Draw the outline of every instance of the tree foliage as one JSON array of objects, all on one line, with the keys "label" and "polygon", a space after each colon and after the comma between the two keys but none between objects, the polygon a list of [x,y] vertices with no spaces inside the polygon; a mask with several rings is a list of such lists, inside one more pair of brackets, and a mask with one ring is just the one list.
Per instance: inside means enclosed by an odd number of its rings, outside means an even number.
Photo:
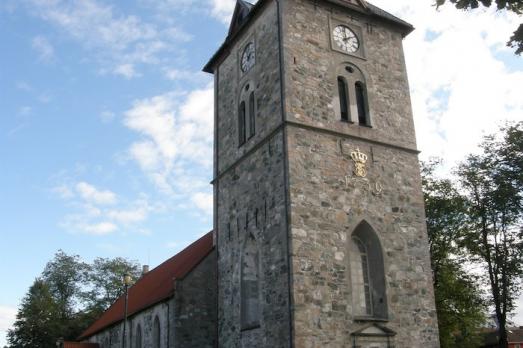
[{"label": "tree foliage", "polygon": [[122,278],[125,273],[129,273],[136,280],[140,275],[140,266],[135,262],[119,258],[112,259],[98,258],[91,264],[83,262],[78,255],[69,255],[60,250],[55,255],[53,259],[48,262],[40,278],[36,279],[21,303],[13,328],[7,331],[8,348],[40,348],[55,347],[57,339],[74,340],[106,309],[121,295],[122,283]]},{"label": "tree foliage", "polygon": [[92,312],[97,313],[102,313],[106,309],[123,293],[122,280],[122,275],[129,273],[134,280],[140,277],[140,266],[135,262],[129,261],[123,258],[118,257],[113,259],[103,258],[96,258],[91,265],[89,265],[87,276],[87,280],[90,285],[90,289],[83,294],[87,308]]},{"label": "tree foliage", "polygon": [[426,210],[426,217],[432,268],[434,277],[435,300],[437,309],[441,348],[447,348],[456,347],[471,348],[479,346],[480,337],[479,330],[485,319],[485,309],[480,290],[474,278],[466,272],[461,264],[464,258],[461,247],[467,232],[467,210],[468,206],[465,197],[461,196],[450,180],[435,178],[434,171],[441,162],[435,160],[423,165],[422,171],[423,187]]},{"label": "tree foliage", "polygon": [[[519,15],[523,14],[523,0],[449,0],[457,9],[466,10],[470,10],[477,9],[481,5],[489,8],[494,2],[498,10],[505,10],[513,12]],[[507,43],[506,45],[515,49],[516,54],[520,55],[523,51],[523,24],[520,24]],[[436,4],[438,7],[444,5],[448,0],[436,0]]]},{"label": "tree foliage", "polygon": [[514,308],[515,301],[519,295],[523,268],[523,121],[516,124],[507,124],[501,131],[501,136],[487,136],[481,145],[482,153],[468,157],[460,166],[458,170],[462,188],[470,205],[468,214],[470,227],[465,239],[466,246],[473,260],[484,266],[486,277],[485,283],[489,286],[489,298],[493,306],[499,326],[500,347],[508,347],[506,330],[507,316]]},{"label": "tree foliage", "polygon": [[88,266],[80,260],[79,255],[68,255],[61,250],[55,254],[54,259],[47,263],[41,277],[49,287],[55,301],[59,309],[61,319],[70,318],[75,311],[75,307],[79,304],[78,301],[81,295],[83,281],[86,277],[87,270]]},{"label": "tree foliage", "polygon": [[36,279],[29,289],[20,306],[13,329],[8,331],[7,338],[10,347],[15,348],[37,347],[46,348],[52,348],[56,346],[55,342],[60,332],[56,318],[60,316],[58,306],[47,283],[41,279]]}]

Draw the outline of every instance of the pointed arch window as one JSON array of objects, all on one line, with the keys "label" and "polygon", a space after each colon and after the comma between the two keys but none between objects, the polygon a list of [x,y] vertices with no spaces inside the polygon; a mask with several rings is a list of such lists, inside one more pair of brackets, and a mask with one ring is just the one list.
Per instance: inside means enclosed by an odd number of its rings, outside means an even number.
[{"label": "pointed arch window", "polygon": [[340,76],[338,76],[338,88],[340,107],[340,112],[341,120],[347,122],[349,121],[349,99],[348,94],[347,83],[344,77]]},{"label": "pointed arch window", "polygon": [[367,251],[364,245],[357,237],[352,237],[351,262],[351,276],[354,304],[353,302],[354,312],[360,315],[372,315],[372,310],[370,286],[370,280],[368,264],[368,256]]},{"label": "pointed arch window", "polygon": [[360,125],[369,126],[368,119],[368,111],[367,113],[368,107],[367,102],[366,89],[364,83],[358,80],[355,84],[355,89],[356,99],[358,114],[358,121]]},{"label": "pointed arch window", "polygon": [[161,348],[161,340],[160,321],[157,315],[154,320],[153,329],[153,348]]},{"label": "pointed arch window", "polygon": [[239,108],[238,117],[238,127],[239,143],[240,147],[242,145],[246,142],[246,108],[245,103],[243,100],[240,104]]},{"label": "pointed arch window", "polygon": [[142,334],[141,327],[139,324],[136,329],[136,334],[134,347],[137,348],[142,348]]},{"label": "pointed arch window", "polygon": [[259,265],[259,254],[255,238],[250,234],[245,243],[242,257],[241,270],[241,326],[242,330],[245,330],[259,327],[260,317],[261,312],[260,305]]},{"label": "pointed arch window", "polygon": [[256,132],[256,103],[254,87],[254,83],[251,81],[244,85],[241,90],[239,101],[238,116],[238,126],[239,146],[242,146],[248,140],[254,136]]},{"label": "pointed arch window", "polygon": [[374,229],[364,220],[356,228],[353,233],[350,240],[349,257],[350,263],[353,312],[356,317],[366,317],[384,319],[388,318],[385,278],[383,256],[380,242]]},{"label": "pointed arch window", "polygon": [[249,98],[249,138],[250,138],[255,135],[255,103],[254,92],[251,92]]}]

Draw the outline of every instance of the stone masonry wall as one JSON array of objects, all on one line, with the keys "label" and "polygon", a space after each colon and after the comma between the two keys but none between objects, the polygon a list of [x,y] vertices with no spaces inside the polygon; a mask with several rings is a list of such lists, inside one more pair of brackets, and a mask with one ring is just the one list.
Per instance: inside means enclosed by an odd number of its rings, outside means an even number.
[{"label": "stone masonry wall", "polygon": [[[386,147],[296,128],[289,128],[289,151],[291,190],[292,249],[293,289],[296,347],[346,347],[351,345],[351,333],[370,323],[365,321],[357,322],[352,314],[352,302],[350,282],[348,246],[352,232],[361,221],[366,220],[377,233],[383,249],[389,321],[382,324],[397,332],[395,347],[438,347],[437,322],[434,303],[431,274],[418,163],[416,155]],[[354,165],[349,153],[357,149],[369,156],[367,178],[354,177]]]},{"label": "stone masonry wall", "polygon": [[[375,20],[365,17],[357,12],[348,10],[329,4],[325,1],[299,0],[286,0],[284,12],[284,43],[287,120],[323,128],[415,149],[416,145],[409,90],[402,45],[402,35],[398,30]],[[362,70],[366,78],[371,121],[374,128],[360,127],[344,122],[340,122],[334,109],[339,108],[336,71],[345,63],[352,63]],[[365,59],[341,53],[331,48],[330,32],[335,23],[342,22],[361,30]]]},{"label": "stone masonry wall", "polygon": [[173,322],[174,332],[174,347],[184,347],[215,348],[216,339],[216,251],[213,251],[193,270],[182,280],[176,281],[175,300],[175,314]]},{"label": "stone masonry wall", "polygon": [[[142,334],[142,347],[153,347],[153,333],[152,329],[155,318],[158,317],[160,324],[160,334],[161,348],[173,347],[169,342],[169,308],[172,307],[172,300],[168,300],[157,304],[134,315],[129,317],[126,328],[126,347],[136,347],[136,334],[138,325],[140,325]],[[99,343],[100,348],[122,348],[122,338],[123,324],[121,323],[108,328],[89,338],[87,342]]]},{"label": "stone masonry wall", "polygon": [[[376,232],[383,248],[388,315],[388,319],[378,323],[396,332],[393,343],[396,348],[439,347],[437,325],[416,146],[408,83],[402,48],[402,34],[389,25],[350,10],[344,10],[325,1],[287,0],[284,4],[284,39],[286,119],[299,125],[288,125],[288,146],[291,214],[292,296],[294,312],[294,338],[296,347],[353,347],[351,333],[375,322],[368,320],[359,320],[353,316],[348,247],[352,233],[358,224],[365,220]],[[372,128],[339,121],[337,114],[337,71],[347,63],[355,65],[365,74]],[[331,49],[330,33],[333,23],[343,23],[360,30],[365,54],[363,58],[346,55]],[[350,153],[358,148],[368,156],[366,178],[356,177]],[[362,348],[385,346],[384,342],[373,344],[361,341]]]},{"label": "stone masonry wall", "polygon": [[[218,176],[215,180],[215,230],[217,234],[218,258],[218,324],[219,346],[229,348],[290,347],[289,287],[288,256],[284,163],[283,134],[281,129],[276,131],[282,122],[277,8],[275,1],[268,1],[231,49],[228,56],[220,63],[215,74],[217,90],[217,141],[215,150],[219,161],[215,165]],[[260,259],[260,274],[259,281],[261,318],[258,327],[241,330],[241,274],[242,251],[246,240],[251,233],[255,237]],[[247,84],[255,88],[256,112],[256,135],[242,146],[238,147],[238,108],[240,92]],[[239,60],[244,47],[252,39],[256,45],[256,64],[247,74],[241,74]]]},{"label": "stone masonry wall", "polygon": [[[287,239],[284,177],[283,176],[283,134],[278,132],[252,155],[219,180],[218,222],[218,268],[219,290],[218,298],[219,346],[228,348],[289,347],[290,330],[288,276]],[[240,307],[241,294],[240,279],[242,250],[249,233],[255,237],[260,256],[260,296],[261,313],[260,327],[248,330],[241,330]]]},{"label": "stone masonry wall", "polygon": [[[219,158],[218,163],[218,171],[221,172],[226,169],[268,135],[281,123],[280,86],[278,36],[277,13],[275,2],[269,2],[261,13],[241,35],[227,57],[219,66],[215,76],[218,80],[217,89],[218,94],[217,105],[218,119],[217,123],[218,131],[217,149]],[[248,83],[251,91],[254,87],[255,96],[256,130],[256,135],[239,148],[238,143],[238,116],[240,89],[245,88]],[[240,63],[241,55],[246,44],[254,40],[256,51],[256,62],[254,66],[246,75],[240,71]]]}]

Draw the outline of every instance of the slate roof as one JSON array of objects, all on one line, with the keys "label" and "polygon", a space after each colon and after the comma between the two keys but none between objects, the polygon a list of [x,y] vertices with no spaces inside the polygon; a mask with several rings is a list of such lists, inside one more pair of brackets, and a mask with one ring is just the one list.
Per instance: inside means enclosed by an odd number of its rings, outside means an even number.
[{"label": "slate roof", "polygon": [[[237,0],[237,4],[231,22],[228,35],[225,40],[216,52],[210,59],[207,64],[203,67],[203,72],[213,73],[213,69],[216,62],[221,55],[229,49],[231,44],[237,36],[260,9],[269,0],[260,0],[254,5],[251,4],[243,0]],[[370,3],[364,0],[365,8],[360,10],[366,12],[373,17],[375,17],[388,22],[401,28],[404,36],[407,35],[415,29],[411,24]],[[346,0],[324,0],[341,6],[348,7],[355,10],[357,8]],[[248,14],[242,14],[242,19],[239,23],[235,23],[237,13],[242,8],[247,8],[249,12]]]},{"label": "slate roof", "polygon": [[[172,296],[175,290],[174,285],[174,279],[182,279],[202,261],[214,248],[213,241],[213,232],[211,231],[195,242],[174,256],[147,273],[140,278],[134,285],[129,288],[128,295],[128,317],[166,299]],[[125,299],[123,294],[116,302],[103,313],[100,318],[84,331],[79,338],[79,340],[85,339],[106,328],[123,320]]]}]

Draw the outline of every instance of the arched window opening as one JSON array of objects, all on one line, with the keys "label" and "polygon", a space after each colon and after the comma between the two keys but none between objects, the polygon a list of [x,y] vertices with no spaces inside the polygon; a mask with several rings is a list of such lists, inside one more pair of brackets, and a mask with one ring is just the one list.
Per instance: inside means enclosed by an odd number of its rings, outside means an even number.
[{"label": "arched window opening", "polygon": [[340,110],[341,120],[344,121],[348,122],[349,120],[349,101],[347,85],[346,81],[343,77],[339,76],[338,77],[338,90],[339,94]]},{"label": "arched window opening", "polygon": [[246,108],[245,103],[243,100],[240,104],[239,108],[238,117],[238,127],[239,143],[240,147],[242,145],[246,142]]},{"label": "arched window opening", "polygon": [[369,125],[367,112],[368,107],[367,106],[367,101],[365,85],[360,81],[359,81],[355,83],[356,103],[357,103],[358,117],[359,124],[362,125],[368,126]]},{"label": "arched window opening", "polygon": [[241,271],[241,328],[244,330],[254,328],[259,326],[260,316],[260,304],[259,281],[259,254],[255,238],[250,234],[244,246],[242,258]]},{"label": "arched window opening", "polygon": [[335,114],[338,119],[343,122],[353,123],[356,122],[360,125],[370,127],[372,123],[367,92],[367,82],[365,75],[362,70],[352,63],[346,62],[339,65],[336,71],[337,81],[336,80],[337,92],[332,94],[333,100],[333,105],[340,106],[335,108]]},{"label": "arched window opening", "polygon": [[160,348],[161,346],[160,324],[160,322],[158,316],[156,316],[154,321],[153,328],[153,348]]},{"label": "arched window opening", "polygon": [[370,280],[368,264],[368,256],[366,248],[358,238],[354,237],[352,238],[351,261],[351,275],[354,303],[354,313],[360,315],[365,315],[372,316],[372,310],[370,286]]},{"label": "arched window opening", "polygon": [[383,256],[380,242],[373,228],[366,221],[362,221],[358,226],[353,233],[350,240],[350,260],[351,282],[354,316],[369,317],[381,319],[386,319],[388,315],[384,267]]},{"label": "arched window opening", "polygon": [[136,329],[135,347],[136,348],[142,348],[142,334],[141,327],[139,324]]},{"label": "arched window opening", "polygon": [[255,103],[254,92],[251,92],[249,98],[249,138],[250,138],[255,135]]}]

